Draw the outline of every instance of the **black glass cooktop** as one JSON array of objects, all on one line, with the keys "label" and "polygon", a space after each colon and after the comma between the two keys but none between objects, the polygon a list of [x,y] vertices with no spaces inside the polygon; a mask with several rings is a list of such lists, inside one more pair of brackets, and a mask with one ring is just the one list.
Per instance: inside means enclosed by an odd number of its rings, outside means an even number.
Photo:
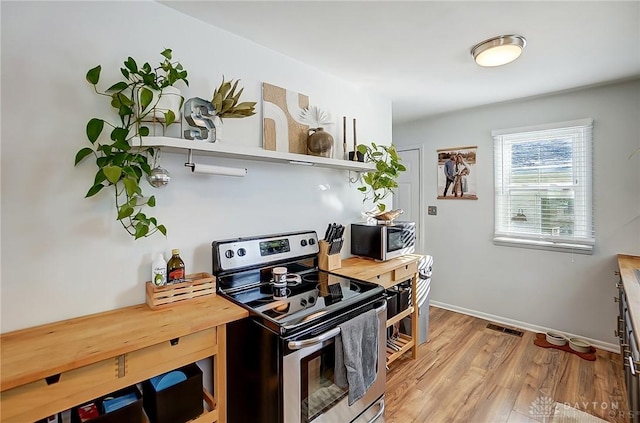
[{"label": "black glass cooktop", "polygon": [[287,286],[287,296],[283,298],[274,298],[271,277],[271,268],[227,276],[219,277],[220,291],[233,300],[239,303],[285,328],[292,328],[320,318],[333,312],[350,306],[368,297],[381,289],[378,285],[367,282],[357,281],[319,270],[311,269],[294,269],[288,267],[289,272],[298,271],[289,275]]}]

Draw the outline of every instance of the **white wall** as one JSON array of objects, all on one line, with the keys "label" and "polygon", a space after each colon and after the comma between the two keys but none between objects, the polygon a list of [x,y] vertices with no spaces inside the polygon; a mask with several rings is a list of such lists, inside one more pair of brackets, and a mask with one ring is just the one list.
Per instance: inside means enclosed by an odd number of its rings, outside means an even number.
[{"label": "white wall", "polygon": [[[580,335],[607,343],[614,343],[613,332],[617,310],[612,300],[615,293],[616,253],[640,254],[640,157],[637,153],[630,161],[627,157],[640,146],[640,80],[471,109],[393,127],[394,143],[398,145],[423,144],[424,185],[424,205],[438,206],[438,216],[424,216],[423,235],[427,253],[434,256],[432,300],[453,307]],[[493,143],[490,130],[571,120],[586,117],[594,117],[594,195],[596,242],[595,252],[592,256],[496,246],[492,242],[494,214],[493,191]],[[478,163],[476,167],[479,199],[475,201],[436,200],[437,148],[478,145]]]},{"label": "white wall", "polygon": [[[90,199],[84,199],[96,169],[90,159],[74,169],[74,154],[88,143],[84,130],[89,118],[113,116],[110,107],[85,80],[86,71],[100,63],[103,69],[100,86],[103,90],[120,78],[119,69],[127,56],[156,65],[161,60],[160,52],[167,46],[189,72],[190,87],[182,89],[184,97],[209,97],[222,78],[240,78],[244,88],[243,101],[258,100],[257,114],[251,118],[225,121],[224,142],[261,146],[261,82],[268,82],[309,95],[311,103],[329,111],[338,124],[331,128],[341,150],[341,117],[358,118],[358,141],[388,144],[391,140],[391,106],[390,101],[231,34],[153,2],[1,2],[2,57],[1,256],[1,332],[144,302],[144,282],[149,279],[152,252],[161,251],[168,255],[171,248],[180,248],[188,272],[211,271],[211,240],[307,229],[323,232],[328,221],[347,223],[360,219],[360,212],[371,206],[362,204],[362,195],[348,183],[349,173],[344,171],[204,157],[198,160],[205,163],[248,167],[246,179],[192,174],[183,166],[187,155],[163,154],[162,164],[174,177],[167,188],[153,191],[157,198],[156,217],[168,227],[168,235],[134,241],[115,220],[113,197],[106,191]],[[332,187],[323,192],[319,185]],[[148,193],[153,189],[142,183]]]}]

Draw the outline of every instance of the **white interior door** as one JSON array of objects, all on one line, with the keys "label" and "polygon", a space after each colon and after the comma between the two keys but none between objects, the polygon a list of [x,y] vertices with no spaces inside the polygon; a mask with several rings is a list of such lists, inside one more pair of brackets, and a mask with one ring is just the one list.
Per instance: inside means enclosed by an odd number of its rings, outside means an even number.
[{"label": "white interior door", "polygon": [[416,148],[401,150],[397,151],[408,171],[401,173],[398,179],[398,188],[393,198],[393,209],[399,208],[404,210],[404,214],[398,220],[413,221],[416,223],[416,252],[422,254],[423,250],[421,232],[422,202],[420,197],[421,189],[420,185],[421,177],[420,149]]}]

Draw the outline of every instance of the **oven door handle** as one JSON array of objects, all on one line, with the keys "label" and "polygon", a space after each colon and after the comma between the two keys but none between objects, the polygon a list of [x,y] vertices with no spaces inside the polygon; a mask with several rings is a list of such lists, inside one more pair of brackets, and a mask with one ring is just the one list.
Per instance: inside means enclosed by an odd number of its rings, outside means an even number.
[{"label": "oven door handle", "polygon": [[[297,350],[315,345],[323,342],[327,340],[335,337],[340,334],[340,328],[336,327],[315,337],[303,340],[297,341],[288,341],[288,348],[292,350]],[[377,315],[385,311],[386,311],[387,303],[385,300],[381,306],[375,309]]]},{"label": "oven door handle", "polygon": [[376,414],[368,423],[373,423],[378,420],[378,418],[382,416],[385,410],[385,404],[384,397],[380,399],[377,405],[381,408],[379,410]]}]

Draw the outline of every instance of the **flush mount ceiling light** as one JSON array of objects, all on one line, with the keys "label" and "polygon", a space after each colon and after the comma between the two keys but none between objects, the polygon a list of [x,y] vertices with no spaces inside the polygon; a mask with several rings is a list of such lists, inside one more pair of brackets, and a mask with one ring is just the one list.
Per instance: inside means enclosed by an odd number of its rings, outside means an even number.
[{"label": "flush mount ceiling light", "polygon": [[523,36],[517,35],[504,35],[488,39],[472,47],[471,54],[478,65],[485,67],[495,67],[510,63],[519,57],[526,44],[526,40]]}]

